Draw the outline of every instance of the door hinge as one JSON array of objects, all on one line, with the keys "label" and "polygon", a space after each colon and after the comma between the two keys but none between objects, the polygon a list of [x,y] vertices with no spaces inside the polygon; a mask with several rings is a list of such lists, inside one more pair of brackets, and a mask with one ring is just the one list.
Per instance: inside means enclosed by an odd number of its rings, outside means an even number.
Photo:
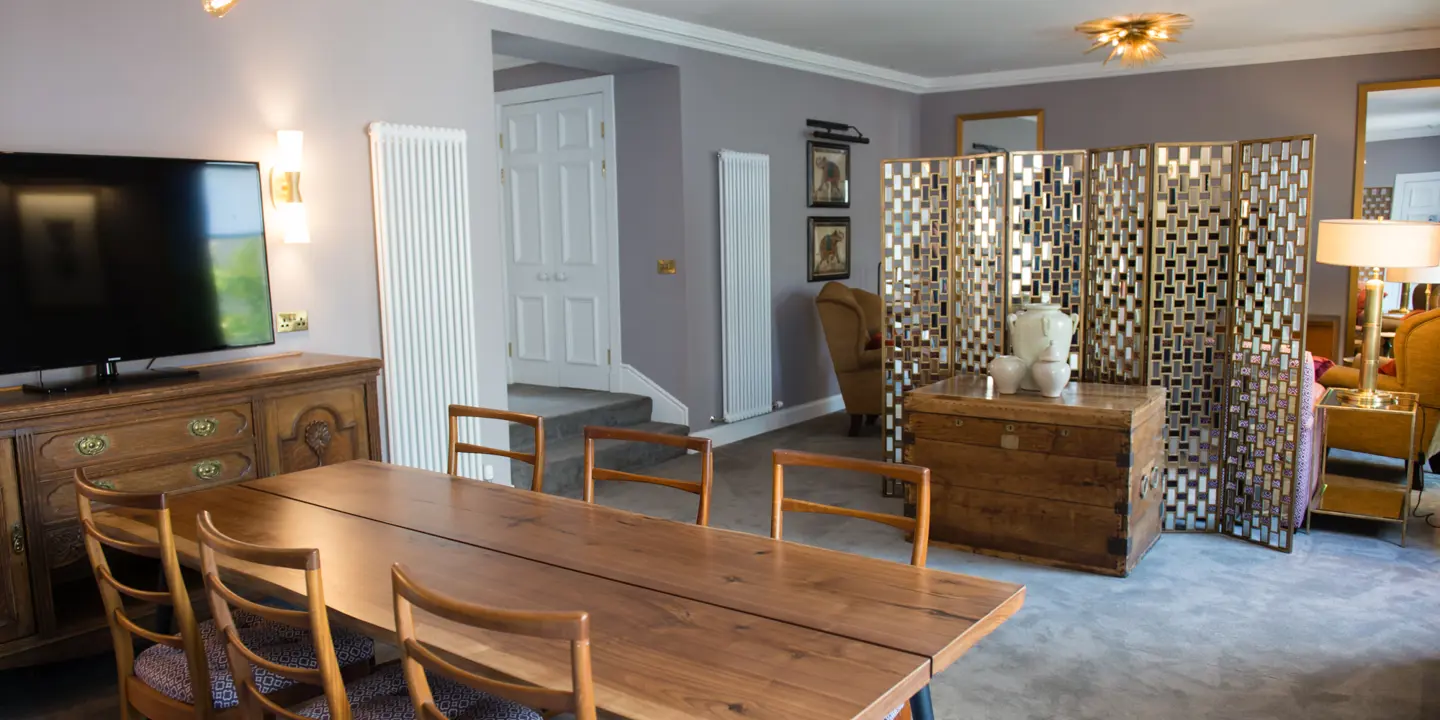
[{"label": "door hinge", "polygon": [[509,357],[513,357],[513,343],[507,343],[507,354]]},{"label": "door hinge", "polygon": [[601,123],[601,136],[603,140],[606,136],[606,124],[603,120]]},{"label": "door hinge", "polygon": [[502,168],[500,171],[500,182],[503,184],[505,181],[505,170]]},{"label": "door hinge", "polygon": [[499,147],[503,150],[505,146],[504,143],[504,137],[503,133],[499,133]]},{"label": "door hinge", "polygon": [[25,540],[23,526],[18,522],[12,524],[10,541],[12,553],[16,555],[23,555],[25,550]]},{"label": "door hinge", "polygon": [[607,161],[602,159],[602,177],[607,176]]},{"label": "door hinge", "polygon": [[607,349],[607,365],[613,365],[612,350]]}]

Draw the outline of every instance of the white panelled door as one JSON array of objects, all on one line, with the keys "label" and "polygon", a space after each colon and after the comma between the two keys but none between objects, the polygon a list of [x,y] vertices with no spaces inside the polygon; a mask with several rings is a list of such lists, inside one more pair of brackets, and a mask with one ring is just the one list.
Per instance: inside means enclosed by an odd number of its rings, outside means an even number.
[{"label": "white panelled door", "polygon": [[596,93],[502,107],[503,208],[507,246],[507,275],[512,377],[514,382],[609,391],[610,302],[609,233],[606,145],[602,137],[604,96]]},{"label": "white panelled door", "polygon": [[1393,197],[1391,219],[1398,220],[1440,222],[1440,172],[1396,174]]}]

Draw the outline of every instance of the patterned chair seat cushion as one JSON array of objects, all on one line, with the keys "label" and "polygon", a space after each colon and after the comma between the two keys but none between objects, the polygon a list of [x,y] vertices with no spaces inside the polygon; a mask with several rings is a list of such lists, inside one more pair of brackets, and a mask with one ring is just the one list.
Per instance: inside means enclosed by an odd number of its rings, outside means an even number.
[{"label": "patterned chair seat cushion", "polygon": [[[261,657],[274,662],[299,668],[317,668],[318,663],[309,632],[285,624],[272,622],[243,611],[231,610],[241,639],[248,648]],[[133,672],[140,680],[170,698],[193,705],[194,695],[183,650],[156,644],[137,655]],[[238,706],[239,696],[229,668],[223,635],[212,620],[198,624],[210,673],[211,692],[214,708],[222,710]],[[341,667],[372,660],[374,655],[373,640],[363,636],[338,630],[333,632],[334,645]],[[266,695],[294,685],[294,681],[259,668],[253,668],[256,685]]]},{"label": "patterned chair seat cushion", "polygon": [[903,711],[905,706],[903,704],[892,711],[886,716],[885,720],[895,720]]},{"label": "patterned chair seat cushion", "polygon": [[[354,720],[412,720],[416,717],[401,667],[396,664],[384,667],[369,675],[347,684],[346,693],[352,707]],[[438,709],[447,717],[456,720],[543,720],[538,712],[517,703],[490,695],[428,672],[427,677]],[[323,696],[290,709],[300,716],[317,720],[331,720],[331,709]]]}]

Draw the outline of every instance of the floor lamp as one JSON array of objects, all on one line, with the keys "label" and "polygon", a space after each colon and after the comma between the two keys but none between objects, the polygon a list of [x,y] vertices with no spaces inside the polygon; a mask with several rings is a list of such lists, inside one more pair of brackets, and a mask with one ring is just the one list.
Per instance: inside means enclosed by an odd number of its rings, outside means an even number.
[{"label": "floor lamp", "polygon": [[1381,331],[1381,303],[1384,293],[1384,271],[1391,268],[1434,268],[1440,265],[1440,224],[1357,219],[1353,220],[1326,220],[1319,224],[1316,259],[1319,263],[1373,269],[1366,286],[1363,342],[1359,389],[1341,390],[1338,395],[1343,403],[1362,407],[1379,407],[1395,401],[1392,394],[1377,390],[1378,353]]}]

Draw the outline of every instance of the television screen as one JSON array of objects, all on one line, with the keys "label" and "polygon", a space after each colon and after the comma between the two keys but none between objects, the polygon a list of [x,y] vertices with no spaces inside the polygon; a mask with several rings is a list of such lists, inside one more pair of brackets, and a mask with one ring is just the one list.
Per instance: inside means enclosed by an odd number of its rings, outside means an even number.
[{"label": "television screen", "polygon": [[273,334],[259,167],[256,163],[0,152],[0,304],[5,318],[0,353],[0,374],[186,354],[273,343]]}]

